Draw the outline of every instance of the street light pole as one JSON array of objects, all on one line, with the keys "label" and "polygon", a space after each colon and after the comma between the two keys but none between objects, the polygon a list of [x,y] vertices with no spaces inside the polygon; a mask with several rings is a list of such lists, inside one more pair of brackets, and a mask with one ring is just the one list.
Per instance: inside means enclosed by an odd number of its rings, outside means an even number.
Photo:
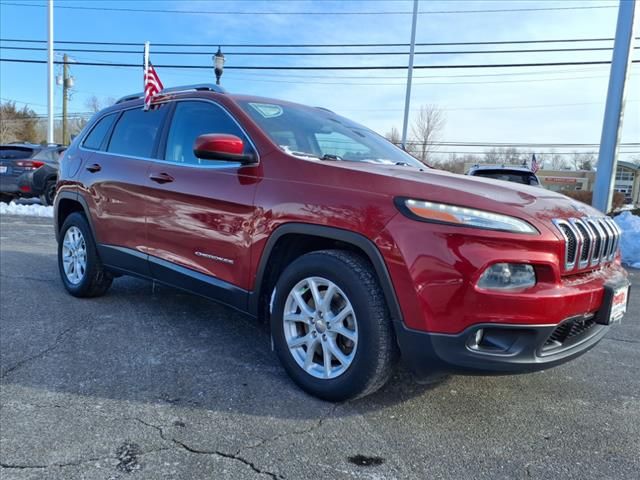
[{"label": "street light pole", "polygon": [[48,0],[48,58],[47,62],[48,76],[48,102],[47,106],[48,114],[47,142],[51,144],[55,142],[54,135],[54,60],[53,37],[53,32],[54,26],[53,21],[54,17],[53,8],[53,0]]},{"label": "street light pole", "polygon": [[415,43],[417,20],[418,4],[418,0],[414,0],[413,7],[411,38],[409,62],[408,68],[407,81],[404,115],[402,137],[402,148],[406,150],[407,135],[409,118],[412,78],[414,59]]},{"label": "street light pole", "polygon": [[634,17],[636,0],[620,0],[607,96],[594,189],[592,205],[604,213],[610,210],[613,196],[614,178],[616,172],[618,143],[621,130],[624,107],[625,85],[630,70],[632,46],[634,35]]}]

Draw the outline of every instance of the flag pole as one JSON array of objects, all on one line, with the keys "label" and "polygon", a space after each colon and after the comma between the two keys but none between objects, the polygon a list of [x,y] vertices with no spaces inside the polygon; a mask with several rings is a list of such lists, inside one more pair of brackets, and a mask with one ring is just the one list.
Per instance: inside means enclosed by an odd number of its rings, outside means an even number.
[{"label": "flag pole", "polygon": [[[149,52],[150,42],[146,41],[144,44],[144,48],[143,69],[144,69],[143,76],[143,97],[147,98],[146,97],[146,78],[148,70],[149,60]],[[147,110],[146,100],[143,107],[144,110]]]}]

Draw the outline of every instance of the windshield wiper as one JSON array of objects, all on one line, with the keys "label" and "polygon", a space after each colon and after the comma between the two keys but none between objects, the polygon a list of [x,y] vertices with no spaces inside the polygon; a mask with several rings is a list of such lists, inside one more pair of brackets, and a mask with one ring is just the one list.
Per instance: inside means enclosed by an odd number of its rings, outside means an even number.
[{"label": "windshield wiper", "polygon": [[288,150],[287,153],[291,154],[291,155],[309,158],[321,159],[322,158],[317,155],[313,154],[304,152]]},{"label": "windshield wiper", "polygon": [[328,160],[339,161],[343,160],[340,156],[336,155],[329,154],[325,154],[320,158],[323,160]]}]

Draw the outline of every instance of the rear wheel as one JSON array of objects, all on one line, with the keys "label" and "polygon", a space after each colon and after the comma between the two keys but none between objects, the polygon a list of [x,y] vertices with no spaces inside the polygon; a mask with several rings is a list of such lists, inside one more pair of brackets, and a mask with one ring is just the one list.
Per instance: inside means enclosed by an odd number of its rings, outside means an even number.
[{"label": "rear wheel", "polygon": [[104,294],[110,286],[113,278],[104,268],[98,256],[95,243],[87,221],[83,214],[75,212],[69,215],[65,221],[60,233],[60,240],[58,246],[58,262],[61,278],[65,287],[70,294],[77,297],[96,297]]},{"label": "rear wheel", "polygon": [[307,254],[299,258],[286,268],[278,281],[274,292],[271,326],[275,349],[286,370],[295,382],[306,391],[325,400],[340,401],[363,396],[373,392],[382,386],[390,376],[397,354],[389,314],[377,279],[369,263],[359,255],[347,251],[327,250]]},{"label": "rear wheel", "polygon": [[46,183],[43,193],[40,196],[41,203],[46,206],[52,206],[55,198],[55,194],[56,184],[55,180],[51,180]]}]

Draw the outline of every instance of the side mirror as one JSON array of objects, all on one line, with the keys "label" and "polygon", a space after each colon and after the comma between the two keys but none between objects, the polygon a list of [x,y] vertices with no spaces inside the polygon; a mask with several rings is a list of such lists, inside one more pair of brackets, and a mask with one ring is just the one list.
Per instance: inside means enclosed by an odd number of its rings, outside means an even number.
[{"label": "side mirror", "polygon": [[217,160],[235,162],[239,162],[243,164],[255,163],[255,156],[252,154],[244,154],[244,143],[242,139],[236,136],[227,134],[205,134],[198,137],[195,141],[193,148],[193,152],[197,158],[205,160]]}]

